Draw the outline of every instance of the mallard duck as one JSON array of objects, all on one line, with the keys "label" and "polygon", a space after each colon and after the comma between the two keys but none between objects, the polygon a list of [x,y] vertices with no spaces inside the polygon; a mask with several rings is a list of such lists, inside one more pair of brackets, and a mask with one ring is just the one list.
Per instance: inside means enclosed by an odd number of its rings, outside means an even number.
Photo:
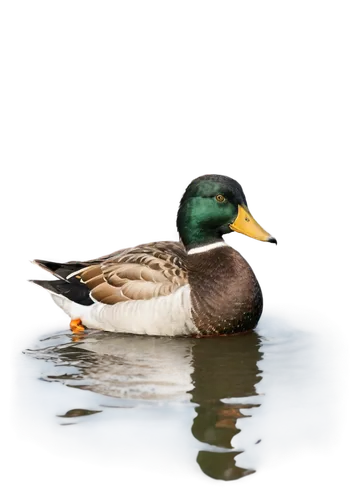
[{"label": "mallard duck", "polygon": [[243,190],[239,183],[228,177],[220,175],[205,175],[192,180],[181,199],[177,217],[177,227],[180,237],[178,242],[164,241],[146,244],[121,250],[91,261],[58,263],[41,260],[33,261],[54,275],[58,280],[46,281],[32,280],[52,293],[53,301],[71,317],[70,327],[74,333],[82,332],[86,327],[100,330],[148,335],[168,336],[193,335],[202,336],[237,333],[254,329],[262,315],[263,301],[261,289],[253,271],[244,258],[223,240],[223,235],[235,231],[262,241],[277,243],[275,239],[258,224],[249,211]]}]

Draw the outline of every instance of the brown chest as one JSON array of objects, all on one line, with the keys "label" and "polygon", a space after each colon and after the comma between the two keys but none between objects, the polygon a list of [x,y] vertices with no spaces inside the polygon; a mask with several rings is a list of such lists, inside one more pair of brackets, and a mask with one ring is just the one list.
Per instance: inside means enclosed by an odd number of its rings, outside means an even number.
[{"label": "brown chest", "polygon": [[261,315],[263,304],[262,293],[258,282],[250,266],[240,254],[230,247],[222,247],[209,251],[188,256],[189,282],[191,290],[192,316],[196,326],[202,335],[227,334],[250,330],[255,327]]}]

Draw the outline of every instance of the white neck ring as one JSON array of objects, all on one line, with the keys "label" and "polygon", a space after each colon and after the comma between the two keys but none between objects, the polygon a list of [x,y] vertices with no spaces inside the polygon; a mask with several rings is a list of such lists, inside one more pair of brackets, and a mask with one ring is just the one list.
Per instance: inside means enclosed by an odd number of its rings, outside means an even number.
[{"label": "white neck ring", "polygon": [[227,246],[227,244],[223,241],[219,241],[221,242],[217,242],[199,247],[196,247],[191,249],[187,252],[189,256],[190,255],[206,252],[207,252],[220,247]]}]

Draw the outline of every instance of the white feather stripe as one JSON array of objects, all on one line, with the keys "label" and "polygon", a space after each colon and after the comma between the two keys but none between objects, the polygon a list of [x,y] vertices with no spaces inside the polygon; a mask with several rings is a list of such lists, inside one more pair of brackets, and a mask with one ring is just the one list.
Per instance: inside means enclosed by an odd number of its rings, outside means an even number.
[{"label": "white feather stripe", "polygon": [[[68,280],[74,276],[78,275],[79,273],[79,271],[77,270],[73,272],[68,275],[67,275],[65,279]],[[83,270],[88,268],[84,268],[80,270],[82,271],[80,272],[85,271]]]}]

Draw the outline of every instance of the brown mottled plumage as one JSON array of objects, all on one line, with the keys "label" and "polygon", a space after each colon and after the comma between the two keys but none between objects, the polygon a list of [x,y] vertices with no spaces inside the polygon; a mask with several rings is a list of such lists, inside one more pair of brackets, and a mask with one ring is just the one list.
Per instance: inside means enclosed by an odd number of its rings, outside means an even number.
[{"label": "brown mottled plumage", "polygon": [[[89,292],[90,298],[97,302],[111,305],[122,302],[150,299],[171,294],[180,287],[189,284],[191,292],[192,313],[194,324],[201,335],[227,334],[239,331],[246,331],[254,327],[262,313],[263,301],[260,286],[251,268],[244,258],[231,247],[227,246],[214,249],[207,253],[188,255],[180,242],[162,241],[125,249],[92,261],[70,263],[83,268],[72,275],[65,276],[69,281],[83,284]],[[42,261],[37,261],[44,267]]]},{"label": "brown mottled plumage", "polygon": [[187,256],[182,244],[174,242],[158,242],[139,246],[117,252],[106,257],[102,262],[85,267],[76,274],[76,278],[85,284],[91,291],[90,296],[95,300],[107,304],[113,304],[124,301],[137,300],[148,300],[156,297],[169,295],[182,286],[188,283],[188,277],[184,262]]}]

